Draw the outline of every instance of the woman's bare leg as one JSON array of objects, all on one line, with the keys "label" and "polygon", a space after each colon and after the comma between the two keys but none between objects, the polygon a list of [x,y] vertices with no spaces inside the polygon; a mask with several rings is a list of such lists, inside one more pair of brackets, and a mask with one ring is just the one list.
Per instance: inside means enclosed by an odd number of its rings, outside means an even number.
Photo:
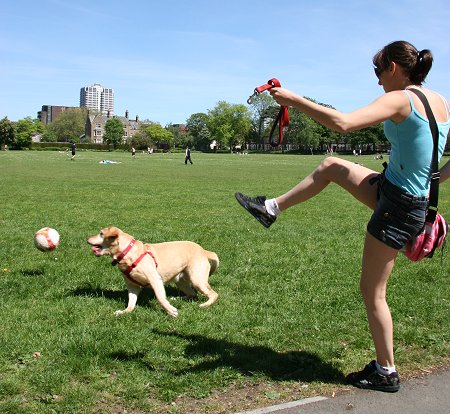
[{"label": "woman's bare leg", "polygon": [[334,157],[329,157],[324,159],[320,165],[308,176],[286,193],[276,198],[278,206],[281,211],[312,198],[323,190],[330,182],[334,182],[346,190],[362,203],[373,209],[375,208],[377,200],[376,196],[377,192],[377,186],[369,183],[370,179],[378,175],[378,173],[374,171],[355,163]]},{"label": "woman's bare leg", "polygon": [[[367,233],[365,242],[360,286],[366,308],[370,328],[375,346],[378,362],[384,366],[394,366],[393,345],[393,326],[390,311],[386,301],[386,286],[393,267],[398,251],[387,246]],[[328,157],[307,177],[286,193],[276,198],[278,206],[281,211],[311,198],[318,194],[331,182],[336,183],[351,194],[358,200],[372,209],[377,205],[377,185],[368,183],[371,178],[376,177],[378,173],[358,164],[335,157]]]},{"label": "woman's bare leg", "polygon": [[362,261],[362,270],[360,283],[360,287],[366,309],[369,325],[374,343],[378,363],[384,367],[394,367],[393,336],[393,326],[391,314],[386,299],[386,292],[387,282],[390,276],[398,251],[386,245],[371,235],[367,233],[366,236]]}]

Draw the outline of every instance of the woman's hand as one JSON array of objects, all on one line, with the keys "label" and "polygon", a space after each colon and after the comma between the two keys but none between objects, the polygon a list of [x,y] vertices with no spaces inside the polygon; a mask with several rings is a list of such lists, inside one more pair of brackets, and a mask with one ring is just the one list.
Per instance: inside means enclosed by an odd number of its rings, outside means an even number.
[{"label": "woman's hand", "polygon": [[269,90],[269,92],[276,102],[282,106],[295,106],[296,101],[297,101],[301,98],[293,92],[287,89],[280,87],[274,87]]}]

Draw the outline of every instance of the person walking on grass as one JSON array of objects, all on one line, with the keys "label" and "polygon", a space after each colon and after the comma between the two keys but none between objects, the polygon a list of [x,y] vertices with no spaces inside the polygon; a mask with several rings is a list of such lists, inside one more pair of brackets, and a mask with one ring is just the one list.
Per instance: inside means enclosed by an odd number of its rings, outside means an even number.
[{"label": "person walking on grass", "polygon": [[[386,298],[387,283],[398,252],[424,227],[429,189],[433,141],[423,104],[412,91],[416,89],[422,91],[428,99],[438,125],[439,133],[439,160],[443,153],[450,127],[448,102],[438,93],[422,86],[432,65],[433,57],[429,50],[418,51],[413,45],[405,41],[395,41],[385,46],[373,56],[375,74],[385,93],[368,105],[347,114],[315,103],[283,88],[272,88],[269,93],[280,105],[293,107],[330,129],[343,133],[357,130],[383,122],[385,134],[391,145],[389,163],[382,174],[355,163],[334,157],[325,158],[315,170],[290,190],[276,198],[268,199],[264,196],[250,197],[240,193],[235,194],[239,203],[266,227],[271,226],[281,212],[318,194],[330,183],[335,183],[351,194],[359,201],[374,211],[367,227],[362,258],[360,288],[367,314],[369,326],[375,347],[376,359],[369,363],[363,370],[351,373],[346,378],[346,382],[357,387],[396,393],[400,388],[400,379],[394,363],[393,324]],[[450,177],[450,160],[441,169],[441,183]]]},{"label": "person walking on grass", "polygon": [[75,160],[76,152],[76,145],[77,144],[73,143],[71,145],[71,155],[72,153],[71,159],[72,161]]},{"label": "person walking on grass", "polygon": [[185,156],[185,164],[187,164],[189,160],[190,164],[194,164],[193,163],[191,159],[191,152],[189,146],[186,147]]}]

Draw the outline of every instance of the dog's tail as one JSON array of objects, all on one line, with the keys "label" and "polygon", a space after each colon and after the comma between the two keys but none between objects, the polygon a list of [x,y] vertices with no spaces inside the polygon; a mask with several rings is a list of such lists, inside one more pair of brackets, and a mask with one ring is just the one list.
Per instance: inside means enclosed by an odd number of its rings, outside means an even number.
[{"label": "dog's tail", "polygon": [[219,266],[219,259],[216,253],[214,252],[209,251],[205,250],[206,254],[207,257],[210,262],[211,266],[210,270],[209,275],[212,275],[216,270]]}]

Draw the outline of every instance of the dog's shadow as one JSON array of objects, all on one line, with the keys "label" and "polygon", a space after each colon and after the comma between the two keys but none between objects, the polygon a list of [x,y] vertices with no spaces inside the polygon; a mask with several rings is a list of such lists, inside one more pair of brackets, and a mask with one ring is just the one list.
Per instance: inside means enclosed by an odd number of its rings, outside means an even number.
[{"label": "dog's shadow", "polygon": [[[128,294],[126,289],[122,290],[116,290],[104,289],[87,285],[85,285],[70,292],[70,296],[87,297],[100,297],[115,301],[124,305],[126,305],[128,298]],[[156,300],[153,290],[145,287],[138,296],[137,305],[141,307],[152,307],[152,301]],[[166,293],[168,297],[183,298],[183,296],[180,291],[170,286],[166,286]]]},{"label": "dog's shadow", "polygon": [[318,381],[326,383],[342,384],[345,378],[343,373],[331,364],[323,361],[318,355],[305,351],[278,352],[266,346],[247,345],[230,341],[223,338],[212,338],[195,334],[184,334],[173,332],[165,332],[153,329],[154,335],[159,335],[176,337],[186,341],[185,356],[196,360],[200,357],[203,361],[193,366],[174,372],[175,375],[188,375],[193,372],[212,371],[224,367],[231,367],[245,376],[252,377],[259,374],[263,374],[276,381],[296,381],[309,382]]},{"label": "dog's shadow", "polygon": [[23,269],[19,272],[24,276],[29,277],[36,277],[45,275],[45,271],[43,267],[38,267],[40,268],[35,268]]}]

